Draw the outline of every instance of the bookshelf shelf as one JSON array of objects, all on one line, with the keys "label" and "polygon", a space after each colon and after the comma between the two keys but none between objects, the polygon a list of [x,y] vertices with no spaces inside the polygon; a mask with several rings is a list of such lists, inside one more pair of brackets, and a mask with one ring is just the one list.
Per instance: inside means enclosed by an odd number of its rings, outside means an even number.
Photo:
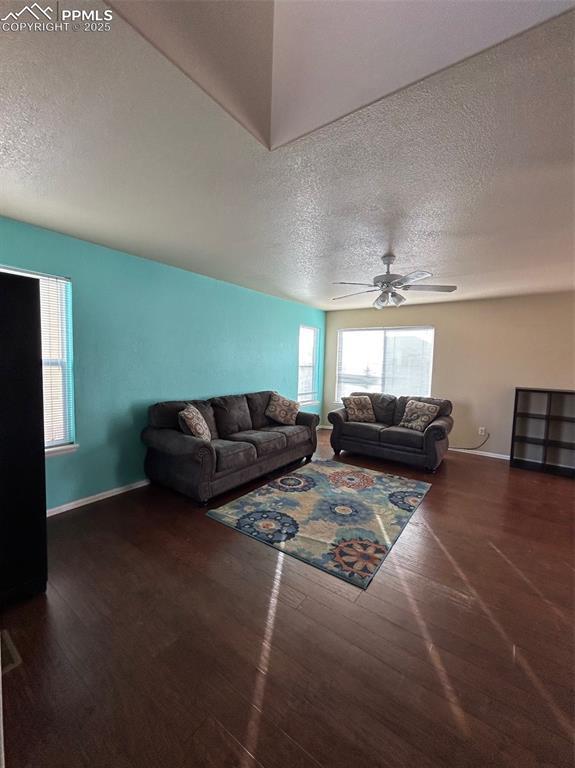
[{"label": "bookshelf shelf", "polygon": [[575,391],[534,388],[516,388],[510,460],[512,466],[575,477]]}]

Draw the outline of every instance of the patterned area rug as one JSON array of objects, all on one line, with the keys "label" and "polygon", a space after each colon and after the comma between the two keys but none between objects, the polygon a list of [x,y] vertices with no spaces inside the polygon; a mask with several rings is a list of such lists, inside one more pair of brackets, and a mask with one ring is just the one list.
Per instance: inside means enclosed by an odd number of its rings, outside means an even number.
[{"label": "patterned area rug", "polygon": [[362,588],[366,589],[388,553],[431,486],[427,483],[350,466],[330,460],[316,460],[311,463],[271,482],[233,502],[207,512],[208,516],[288,554]]}]

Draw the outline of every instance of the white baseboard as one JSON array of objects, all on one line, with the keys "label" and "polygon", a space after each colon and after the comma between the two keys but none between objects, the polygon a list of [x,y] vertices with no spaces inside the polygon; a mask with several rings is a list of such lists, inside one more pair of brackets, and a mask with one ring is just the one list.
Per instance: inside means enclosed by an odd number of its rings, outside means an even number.
[{"label": "white baseboard", "polygon": [[329,430],[333,430],[333,425],[329,424],[328,425],[324,425],[321,424],[316,428],[320,429]]},{"label": "white baseboard", "polygon": [[121,487],[113,488],[91,496],[78,499],[73,501],[47,510],[47,516],[52,516],[105,499],[133,490],[146,486],[151,481],[147,480],[138,481]]},{"label": "white baseboard", "polygon": [[489,452],[478,450],[455,448],[450,447],[449,451],[459,452],[463,453],[492,458],[503,460],[509,460],[510,457],[509,454],[502,454]]}]

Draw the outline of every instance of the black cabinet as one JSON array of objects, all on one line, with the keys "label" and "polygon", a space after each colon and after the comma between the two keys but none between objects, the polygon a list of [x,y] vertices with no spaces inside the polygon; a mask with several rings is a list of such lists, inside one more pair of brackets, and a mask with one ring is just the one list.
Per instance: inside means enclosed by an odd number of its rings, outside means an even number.
[{"label": "black cabinet", "polygon": [[550,472],[575,477],[575,391],[534,388],[516,388],[510,460],[513,466]]},{"label": "black cabinet", "polygon": [[47,575],[45,477],[40,307],[39,281],[34,278],[0,272],[0,604],[46,590]]}]

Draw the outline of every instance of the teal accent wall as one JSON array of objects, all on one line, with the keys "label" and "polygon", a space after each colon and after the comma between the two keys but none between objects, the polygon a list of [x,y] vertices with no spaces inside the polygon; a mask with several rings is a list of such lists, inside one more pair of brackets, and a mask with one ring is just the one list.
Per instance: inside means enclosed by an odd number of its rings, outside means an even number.
[{"label": "teal accent wall", "polygon": [[[138,434],[145,425],[147,406],[161,400],[209,397],[271,388],[295,400],[297,393],[298,340],[300,323],[320,328],[320,393],[322,389],[325,316],[323,311],[209,278],[8,219],[0,218],[0,265],[70,277],[72,281],[76,426],[77,452],[47,458],[47,504],[49,508],[142,480],[144,451]],[[319,406],[305,410],[321,411]]]}]

